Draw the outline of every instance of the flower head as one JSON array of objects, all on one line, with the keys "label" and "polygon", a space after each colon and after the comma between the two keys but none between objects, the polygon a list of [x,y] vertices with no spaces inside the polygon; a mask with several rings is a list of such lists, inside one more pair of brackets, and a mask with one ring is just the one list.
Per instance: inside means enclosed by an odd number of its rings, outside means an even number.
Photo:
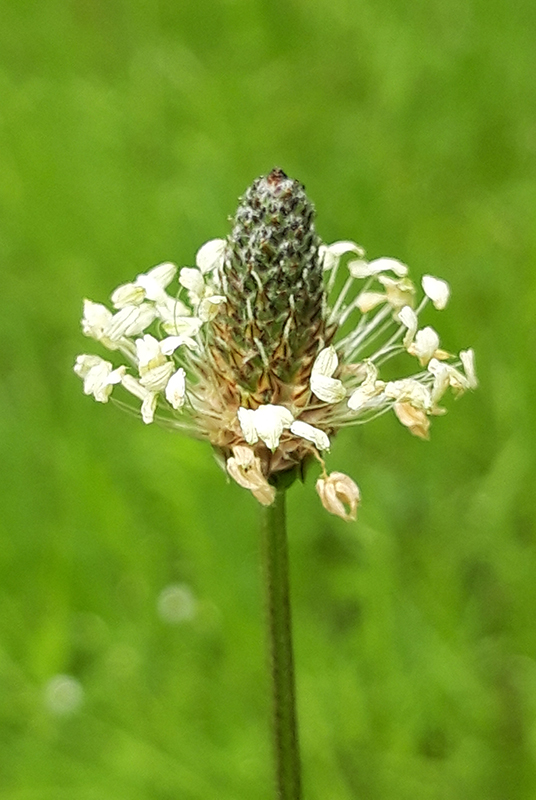
[{"label": "flower head", "polygon": [[[403,261],[384,256],[367,261],[364,249],[353,241],[322,243],[314,224],[314,208],[301,185],[277,169],[255,181],[241,200],[228,238],[208,240],[198,251],[194,265],[178,269],[167,261],[113,290],[111,307],[85,300],[82,332],[124,360],[117,366],[96,356],[79,355],[74,369],[84,382],[84,392],[106,403],[116,386],[141,402],[141,416],[146,425],[156,420],[210,442],[223,457],[228,474],[265,506],[273,502],[277,480],[285,473],[302,474],[304,463],[316,457],[323,469],[316,487],[325,509],[346,519],[354,519],[360,495],[356,484],[341,472],[327,474],[323,458],[339,428],[362,423],[390,410],[413,435],[428,439],[431,418],[446,411],[439,404],[449,388],[456,396],[477,386],[473,350],[461,351],[458,359],[442,349],[435,327],[419,325],[419,317],[429,300],[437,311],[445,308],[450,297],[447,282],[426,274],[422,279],[423,298],[417,302],[417,290]],[[387,361],[403,355],[414,359],[416,370],[395,380],[386,380],[381,373]]]}]

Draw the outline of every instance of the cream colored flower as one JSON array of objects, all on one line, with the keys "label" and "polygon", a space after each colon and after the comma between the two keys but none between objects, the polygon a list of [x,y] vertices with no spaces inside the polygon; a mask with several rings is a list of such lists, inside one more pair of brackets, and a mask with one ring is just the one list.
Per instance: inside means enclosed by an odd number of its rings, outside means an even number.
[{"label": "cream colored flower", "polygon": [[314,209],[300,184],[276,170],[254,182],[242,199],[228,237],[208,240],[197,252],[194,265],[179,268],[167,261],[118,286],[111,294],[111,307],[84,300],[82,332],[113,353],[116,365],[97,356],[79,355],[74,368],[83,383],[84,392],[104,404],[117,383],[130,394],[146,425],[155,420],[210,443],[227,466],[228,474],[264,504],[272,503],[279,478],[303,474],[304,464],[316,458],[324,472],[316,487],[326,509],[348,520],[355,517],[360,492],[350,478],[336,471],[328,477],[323,466],[333,437],[342,427],[360,424],[390,412],[414,435],[428,439],[431,418],[446,413],[440,404],[448,391],[457,396],[477,386],[473,350],[462,350],[457,358],[441,349],[439,335],[431,324],[423,328],[420,315],[429,302],[440,311],[448,304],[450,289],[444,279],[423,275],[421,298],[404,262],[392,257],[367,258],[364,249],[352,240],[322,243],[314,227]]}]

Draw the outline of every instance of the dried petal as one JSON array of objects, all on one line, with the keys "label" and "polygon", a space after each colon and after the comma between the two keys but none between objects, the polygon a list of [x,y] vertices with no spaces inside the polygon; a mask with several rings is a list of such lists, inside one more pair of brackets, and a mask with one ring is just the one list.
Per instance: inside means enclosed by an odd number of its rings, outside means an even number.
[{"label": "dried petal", "polygon": [[409,429],[412,434],[420,438],[427,439],[429,438],[430,421],[423,409],[417,408],[408,402],[400,402],[394,404],[394,410],[397,417],[401,423]]},{"label": "dried petal", "polygon": [[360,501],[360,493],[359,489],[353,480],[348,476],[339,472],[334,472],[330,475],[319,479],[316,484],[316,488],[325,509],[331,513],[336,515],[347,521],[352,521],[356,519],[357,507]]},{"label": "dried petal", "polygon": [[228,459],[226,463],[226,467],[229,474],[238,484],[244,488],[249,489],[260,503],[266,506],[272,504],[275,498],[275,488],[269,484],[266,478],[262,473],[260,460],[249,447],[238,445],[233,448],[233,456]]}]

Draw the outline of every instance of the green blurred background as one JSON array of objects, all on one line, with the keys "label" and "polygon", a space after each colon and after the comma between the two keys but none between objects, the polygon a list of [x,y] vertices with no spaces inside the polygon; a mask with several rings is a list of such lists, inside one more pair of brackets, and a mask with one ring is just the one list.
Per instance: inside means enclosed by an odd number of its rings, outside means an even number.
[{"label": "green blurred background", "polygon": [[0,259],[2,280],[0,418],[0,786],[2,800],[226,800],[271,798],[271,762],[256,502],[236,485],[227,485],[207,446],[158,429],[85,397],[71,367],[76,353],[97,350],[78,331],[82,296],[105,302],[112,288],[165,259],[189,265],[202,242],[225,234],[238,197],[255,177],[278,165],[303,182],[317,207],[319,232],[325,241],[352,237],[372,256],[393,255],[407,262],[416,278],[429,271],[450,281],[453,300],[437,323],[446,348],[475,347],[481,387],[434,423],[429,444],[412,438],[392,415],[337,437],[327,466],[351,474],[361,487],[364,502],[357,523],[348,525],[322,511],[310,479],[289,494],[290,538],[305,800],[512,800],[536,797],[536,666],[535,395],[536,133],[534,53],[536,5],[530,0],[420,0],[410,4],[395,0],[187,0],[175,3],[140,0],[5,0],[0,7]]}]

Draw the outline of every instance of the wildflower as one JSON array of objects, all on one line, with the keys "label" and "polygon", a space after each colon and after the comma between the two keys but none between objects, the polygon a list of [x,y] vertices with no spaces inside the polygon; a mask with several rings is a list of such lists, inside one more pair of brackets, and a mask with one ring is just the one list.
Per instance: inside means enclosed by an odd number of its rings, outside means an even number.
[{"label": "wildflower", "polygon": [[[316,458],[323,471],[316,488],[325,509],[346,519],[355,519],[360,491],[351,478],[335,471],[329,476],[323,462],[334,434],[342,427],[365,422],[390,411],[415,436],[428,439],[431,419],[446,412],[439,404],[449,389],[456,396],[477,386],[473,350],[462,350],[457,358],[441,348],[439,335],[433,326],[419,327],[420,315],[429,301],[438,312],[446,307],[450,294],[447,282],[427,274],[421,279],[424,295],[420,301],[406,263],[385,255],[368,261],[364,249],[354,241],[322,242],[314,226],[314,208],[301,185],[277,169],[254,182],[241,200],[228,238],[208,240],[197,253],[194,266],[177,267],[167,261],[112,291],[111,307],[85,300],[82,332],[127,362],[115,367],[97,356],[80,355],[74,369],[84,382],[84,391],[104,403],[116,391],[125,391],[141,402],[141,416],[146,425],[155,420],[211,443],[224,461],[228,475],[265,505],[273,503],[278,478],[286,473],[302,475],[304,463]],[[387,381],[382,375],[386,362],[402,355],[416,360],[415,371]]]}]

